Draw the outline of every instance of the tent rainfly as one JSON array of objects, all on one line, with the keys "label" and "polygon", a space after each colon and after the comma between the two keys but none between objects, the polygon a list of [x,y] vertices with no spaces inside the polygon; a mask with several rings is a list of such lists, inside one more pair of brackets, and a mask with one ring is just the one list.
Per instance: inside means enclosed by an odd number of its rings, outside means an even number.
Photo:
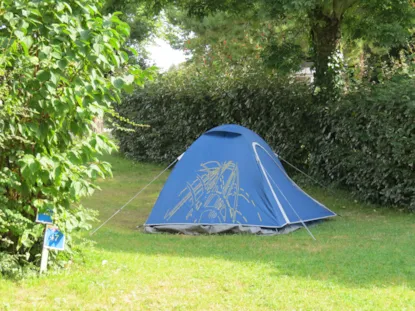
[{"label": "tent rainfly", "polygon": [[214,233],[223,233],[227,232],[272,235],[291,232],[301,227],[337,215],[307,194],[290,179],[277,156],[263,139],[249,129],[236,125],[222,125],[206,132],[194,142],[179,160],[169,177],[156,202],[144,226],[145,231],[149,233],[168,232],[179,232],[187,234]]}]

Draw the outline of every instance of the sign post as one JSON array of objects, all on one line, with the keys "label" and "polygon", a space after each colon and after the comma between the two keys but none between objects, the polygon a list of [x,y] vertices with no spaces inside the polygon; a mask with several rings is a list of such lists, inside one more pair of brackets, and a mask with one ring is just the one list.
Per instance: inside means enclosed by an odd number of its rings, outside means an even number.
[{"label": "sign post", "polygon": [[47,270],[47,266],[49,251],[48,249],[44,247],[45,242],[46,238],[46,231],[45,231],[43,247],[42,248],[41,262],[40,269],[40,273],[46,272]]},{"label": "sign post", "polygon": [[65,236],[57,227],[53,225],[52,218],[52,214],[50,211],[49,214],[37,214],[36,219],[37,223],[45,224],[45,228],[43,245],[41,258],[40,273],[46,272],[47,270],[48,257],[49,253],[49,249],[58,250],[64,250],[65,242]]}]

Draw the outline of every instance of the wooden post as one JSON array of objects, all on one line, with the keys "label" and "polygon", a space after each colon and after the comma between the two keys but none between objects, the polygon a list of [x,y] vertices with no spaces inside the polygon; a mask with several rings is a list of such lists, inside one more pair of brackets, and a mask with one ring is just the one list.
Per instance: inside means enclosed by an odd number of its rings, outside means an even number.
[{"label": "wooden post", "polygon": [[45,226],[44,238],[44,242],[42,248],[41,262],[40,269],[40,273],[46,272],[47,270],[48,256],[49,250],[45,247],[46,231],[46,227],[48,226]]}]

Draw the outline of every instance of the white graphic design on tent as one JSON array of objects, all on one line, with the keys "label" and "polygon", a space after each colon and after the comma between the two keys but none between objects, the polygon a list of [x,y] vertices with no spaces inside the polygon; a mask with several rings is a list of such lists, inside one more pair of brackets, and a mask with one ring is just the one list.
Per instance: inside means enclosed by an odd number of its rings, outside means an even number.
[{"label": "white graphic design on tent", "polygon": [[[232,161],[222,163],[215,161],[202,163],[199,172],[193,182],[188,182],[186,187],[179,194],[180,201],[172,209],[168,210],[164,217],[165,220],[170,220],[180,209],[187,209],[186,220],[196,223],[240,223],[238,224],[248,223],[248,220],[238,207],[239,201],[241,199],[245,200],[252,208],[256,207],[254,201],[250,199],[249,194],[240,187],[239,178],[239,170],[237,164]],[[259,213],[255,213],[260,221],[262,221],[261,217]]]}]

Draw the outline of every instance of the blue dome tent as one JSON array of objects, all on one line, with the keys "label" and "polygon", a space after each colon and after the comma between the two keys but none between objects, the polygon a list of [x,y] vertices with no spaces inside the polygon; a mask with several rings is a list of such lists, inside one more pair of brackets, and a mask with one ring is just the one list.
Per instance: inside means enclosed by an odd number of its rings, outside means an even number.
[{"label": "blue dome tent", "polygon": [[187,234],[234,232],[243,232],[270,235],[290,232],[299,228],[308,224],[327,218],[336,216],[336,214],[304,192],[290,179],[277,156],[263,139],[249,129],[236,125],[223,125],[207,131],[192,144],[177,163],[160,194],[144,226],[147,233],[165,232],[179,232]]}]

